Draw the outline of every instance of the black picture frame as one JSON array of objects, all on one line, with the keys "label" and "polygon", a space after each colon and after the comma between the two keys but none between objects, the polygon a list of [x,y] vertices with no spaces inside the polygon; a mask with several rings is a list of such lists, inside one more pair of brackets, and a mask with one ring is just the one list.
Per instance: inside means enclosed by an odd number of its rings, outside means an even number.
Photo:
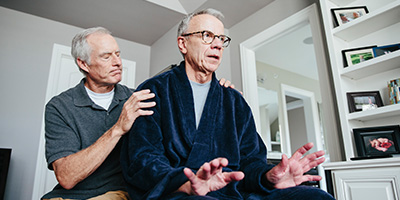
[{"label": "black picture frame", "polygon": [[9,168],[11,157],[11,153],[12,149],[4,148],[0,148],[0,200],[3,200],[4,198],[5,190],[7,179]]},{"label": "black picture frame", "polygon": [[391,44],[393,45],[388,45],[375,47],[371,50],[373,50],[374,57],[376,57],[390,53],[396,51],[400,49],[400,44]]},{"label": "black picture frame", "polygon": [[345,24],[363,16],[369,13],[369,12],[366,6],[357,6],[353,7],[349,7],[333,8],[332,7],[331,12],[333,16],[334,22],[334,26],[336,27]]},{"label": "black picture frame", "polygon": [[371,59],[374,58],[373,48],[377,47],[377,45],[370,45],[372,46],[359,47],[355,48],[347,49],[342,50],[343,63],[344,67],[352,66],[357,64]]},{"label": "black picture frame", "polygon": [[350,113],[360,111],[362,111],[362,106],[365,105],[374,104],[378,107],[379,107],[383,106],[383,102],[379,91],[366,91],[364,92],[348,92],[347,95],[349,110]]},{"label": "black picture frame", "polygon": [[358,156],[363,157],[386,156],[384,155],[400,154],[400,125],[390,125],[388,126],[372,127],[358,128],[354,128],[353,131],[355,142],[356,147]]}]

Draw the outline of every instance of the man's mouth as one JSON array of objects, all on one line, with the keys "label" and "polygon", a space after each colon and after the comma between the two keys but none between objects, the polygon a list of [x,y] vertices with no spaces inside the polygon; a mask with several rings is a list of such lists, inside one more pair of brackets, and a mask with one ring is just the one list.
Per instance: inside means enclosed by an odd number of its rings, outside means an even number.
[{"label": "man's mouth", "polygon": [[122,70],[120,69],[114,69],[116,70],[112,70],[111,73],[114,74],[121,74],[122,72]]},{"label": "man's mouth", "polygon": [[221,58],[217,55],[209,55],[208,57],[218,60]]}]

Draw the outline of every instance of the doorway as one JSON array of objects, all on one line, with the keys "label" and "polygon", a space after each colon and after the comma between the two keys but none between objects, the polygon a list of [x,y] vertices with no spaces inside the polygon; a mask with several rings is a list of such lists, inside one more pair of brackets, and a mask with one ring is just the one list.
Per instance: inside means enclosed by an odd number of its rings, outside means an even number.
[{"label": "doorway", "polygon": [[[293,152],[303,144],[297,144],[291,139],[299,135],[306,140],[314,143],[314,147],[311,152],[322,150],[326,150],[323,139],[321,134],[327,132],[321,125],[321,105],[332,103],[328,98],[332,98],[331,88],[326,89],[328,80],[328,69],[324,51],[321,29],[316,5],[313,4],[279,23],[265,30],[240,44],[240,51],[242,71],[243,92],[246,99],[252,109],[256,123],[257,129],[266,144],[268,148],[268,158],[280,158],[282,153],[286,154],[290,157]],[[287,106],[293,104],[299,104],[303,111],[298,111],[302,115],[304,120],[303,124],[304,134],[295,135],[289,128],[290,121]],[[261,91],[264,89],[269,92],[273,91],[277,92],[277,104],[278,109],[276,126],[272,124],[273,120],[269,116],[271,110],[265,103]],[[301,39],[302,45],[311,45],[306,50],[305,48],[295,51],[296,42],[283,44],[278,42],[280,40],[287,40],[288,37],[297,36],[308,31],[310,35]],[[291,60],[297,61],[296,66],[291,68],[284,68],[289,66],[285,64],[279,64]],[[259,55],[263,48],[270,51],[266,54]],[[294,102],[286,105],[286,100],[293,97]],[[319,165],[319,175],[324,177],[323,169]],[[303,58],[314,60],[313,62],[308,61],[302,62]],[[325,189],[325,183],[321,180],[321,188]],[[324,113],[333,113],[330,109],[326,109]],[[265,62],[259,57],[264,57],[267,61]],[[305,52],[309,54],[305,56],[301,54]],[[313,69],[303,68],[313,66]],[[272,126],[278,127],[277,131]],[[279,56],[280,59],[273,60]],[[315,86],[315,88],[310,88],[310,86]],[[264,124],[267,120],[269,124]],[[327,160],[329,160],[329,155],[327,155]],[[265,130],[266,127],[271,130]]]}]

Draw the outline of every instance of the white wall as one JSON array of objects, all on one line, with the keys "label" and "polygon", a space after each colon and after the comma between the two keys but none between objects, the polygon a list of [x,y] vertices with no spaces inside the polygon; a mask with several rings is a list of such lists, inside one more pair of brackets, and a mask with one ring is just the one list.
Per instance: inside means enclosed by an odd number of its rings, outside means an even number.
[{"label": "white wall", "polygon": [[[46,91],[51,59],[53,43],[56,43],[69,46],[74,35],[82,29],[20,12],[0,7],[0,70],[1,68],[0,77],[1,92],[0,105],[0,125],[1,129],[0,138],[0,148],[12,148],[12,154],[5,195],[5,199],[13,199],[20,200],[31,199],[32,194],[39,141],[44,109]],[[148,77],[150,64],[150,47],[121,39],[117,39],[121,49],[123,58],[137,62],[136,73],[136,84],[140,83]]]}]

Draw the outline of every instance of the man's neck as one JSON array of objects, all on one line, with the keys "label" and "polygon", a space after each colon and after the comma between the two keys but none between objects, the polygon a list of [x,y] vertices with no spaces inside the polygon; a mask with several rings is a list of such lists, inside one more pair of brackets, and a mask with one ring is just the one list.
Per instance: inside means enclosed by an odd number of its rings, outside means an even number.
[{"label": "man's neck", "polygon": [[208,72],[204,72],[199,70],[199,67],[193,67],[187,63],[185,63],[185,70],[189,80],[190,80],[197,83],[203,84],[208,82],[211,81],[212,77],[212,73]]},{"label": "man's neck", "polygon": [[96,93],[107,93],[113,90],[115,86],[116,85],[110,85],[100,84],[95,82],[90,79],[87,78],[84,84],[88,89]]}]

